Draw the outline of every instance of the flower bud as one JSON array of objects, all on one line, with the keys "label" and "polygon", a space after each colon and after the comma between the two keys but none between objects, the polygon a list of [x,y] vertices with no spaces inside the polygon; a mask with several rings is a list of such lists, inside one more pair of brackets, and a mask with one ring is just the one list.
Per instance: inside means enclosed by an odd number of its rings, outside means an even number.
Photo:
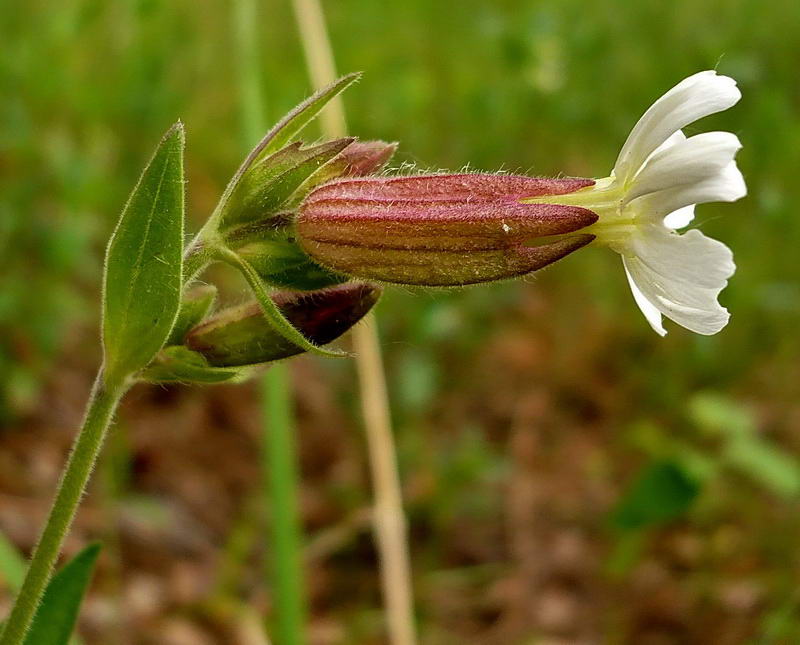
[{"label": "flower bud", "polygon": [[[286,358],[303,352],[303,350],[287,340],[271,326],[256,303],[250,303],[225,310],[196,327],[186,336],[185,346],[202,355],[211,367],[230,367],[257,364]],[[360,320],[378,300],[381,289],[374,285],[352,282],[331,288],[309,293],[285,292],[276,294],[272,297],[287,320],[314,344],[323,345],[335,340]]]},{"label": "flower bud", "polygon": [[337,157],[321,168],[319,172],[314,175],[310,181],[309,190],[337,178],[360,177],[374,174],[383,168],[393,156],[397,149],[397,143],[389,143],[382,141],[355,141],[345,148]]},{"label": "flower bud", "polygon": [[317,262],[331,270],[356,277],[405,284],[429,286],[458,286],[519,276],[540,269],[590,242],[594,235],[574,233],[598,220],[595,213],[583,207],[543,203],[525,204],[522,199],[571,193],[594,184],[593,180],[576,178],[548,179],[508,175],[474,174],[443,174],[400,177],[375,177],[334,181],[312,191],[301,205],[296,226],[300,246]]}]

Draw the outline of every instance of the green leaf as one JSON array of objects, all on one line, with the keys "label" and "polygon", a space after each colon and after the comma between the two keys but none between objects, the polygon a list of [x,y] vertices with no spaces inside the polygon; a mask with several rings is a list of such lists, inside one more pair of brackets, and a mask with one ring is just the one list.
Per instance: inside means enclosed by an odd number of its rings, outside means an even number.
[{"label": "green leaf", "polygon": [[184,131],[181,123],[177,123],[167,132],[131,194],[108,245],[104,283],[103,330],[106,379],[122,378],[146,366],[164,344],[170,333],[179,310],[182,284],[184,197],[183,161]]},{"label": "green leaf", "polygon": [[688,509],[700,491],[700,487],[694,479],[690,477],[680,465],[671,461],[659,461],[651,464],[640,474],[619,502],[611,515],[612,524],[621,529],[633,530],[666,523],[684,514]]},{"label": "green leaf", "polygon": [[723,452],[723,458],[727,464],[748,475],[770,491],[782,497],[791,499],[800,495],[800,467],[795,459],[784,453],[776,446],[772,445],[756,436],[733,440]]},{"label": "green leaf", "polygon": [[101,545],[96,543],[88,546],[54,575],[47,587],[40,605],[37,611],[31,628],[23,645],[64,645],[68,643],[76,622],[80,605],[90,581],[94,566],[101,549]]},{"label": "green leaf", "polygon": [[26,567],[25,561],[15,546],[4,534],[0,533],[0,578],[10,589],[14,591],[18,590],[21,585],[24,578]]}]

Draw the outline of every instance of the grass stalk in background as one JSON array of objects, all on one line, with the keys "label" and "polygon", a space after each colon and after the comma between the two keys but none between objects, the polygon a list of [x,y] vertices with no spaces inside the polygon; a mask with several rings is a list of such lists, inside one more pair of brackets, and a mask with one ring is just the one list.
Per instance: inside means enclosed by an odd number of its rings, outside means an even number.
[{"label": "grass stalk in background", "polygon": [[[380,562],[384,601],[386,605],[388,629],[391,645],[413,645],[416,641],[413,611],[413,598],[406,521],[402,504],[401,488],[395,448],[392,432],[388,398],[376,320],[371,312],[353,331],[354,346],[361,390],[361,402],[367,440],[374,493],[373,520]],[[319,0],[292,0],[310,76],[315,88],[320,88],[335,80],[336,74],[332,50]],[[346,122],[341,97],[336,97],[320,115],[323,133],[331,138],[346,136]]]},{"label": "grass stalk in background", "polygon": [[272,585],[275,602],[275,618],[273,632],[274,642],[289,645],[298,645],[305,642],[306,613],[302,559],[302,541],[297,500],[298,480],[293,418],[289,393],[289,373],[285,366],[280,364],[267,371],[263,380],[262,395],[264,405],[265,443],[264,467],[271,506],[271,523]]},{"label": "grass stalk in background", "polygon": [[[262,439],[265,503],[270,508],[271,546],[271,585],[274,601],[274,640],[283,645],[300,645],[305,642],[306,613],[302,563],[302,541],[297,498],[298,482],[289,371],[285,364],[279,363],[270,367],[263,378],[261,393],[263,408],[263,432]],[[241,127],[246,150],[258,140],[266,129],[264,103],[259,75],[259,59],[257,29],[259,24],[256,0],[238,0],[234,6],[234,39],[237,43],[238,81],[241,97]]]}]

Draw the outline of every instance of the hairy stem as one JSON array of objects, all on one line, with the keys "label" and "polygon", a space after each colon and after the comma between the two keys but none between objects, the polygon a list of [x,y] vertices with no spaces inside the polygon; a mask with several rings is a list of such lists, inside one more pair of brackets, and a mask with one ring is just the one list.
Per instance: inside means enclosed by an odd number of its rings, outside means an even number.
[{"label": "hairy stem", "polygon": [[50,579],[65,538],[70,528],[92,472],[114,412],[127,387],[125,382],[106,383],[101,370],[94,384],[83,423],[66,464],[49,517],[33,553],[24,581],[0,639],[0,645],[21,645],[30,627],[43,594]]},{"label": "hairy stem", "polygon": [[[405,517],[402,504],[401,486],[391,425],[387,390],[383,367],[376,320],[373,314],[368,314],[354,330],[354,346],[361,390],[361,403],[367,439],[374,492],[374,528],[379,554],[384,601],[387,609],[389,638],[392,645],[414,645],[416,638],[413,613],[413,599],[411,570]],[[333,54],[325,24],[324,15],[319,0],[292,0],[312,82],[318,88],[332,82],[336,76]],[[320,115],[323,132],[331,138],[346,136],[346,123],[341,98],[336,96]]]}]

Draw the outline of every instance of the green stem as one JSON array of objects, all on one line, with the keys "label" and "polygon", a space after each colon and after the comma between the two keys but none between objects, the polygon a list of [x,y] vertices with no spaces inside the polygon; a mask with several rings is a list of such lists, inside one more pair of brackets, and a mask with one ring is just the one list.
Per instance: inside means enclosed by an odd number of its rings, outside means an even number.
[{"label": "green stem", "polygon": [[274,642],[288,645],[300,645],[306,642],[304,631],[306,619],[306,608],[304,602],[304,581],[302,561],[302,539],[298,509],[297,489],[298,485],[297,458],[294,437],[293,417],[291,408],[289,374],[285,364],[276,364],[268,370],[263,380],[264,466],[266,476],[265,497],[271,511],[270,520],[272,535],[272,576],[276,610],[274,630]]},{"label": "green stem", "polygon": [[62,545],[72,523],[99,453],[113,414],[128,385],[124,382],[111,384],[105,382],[101,371],[94,384],[82,427],[76,438],[61,479],[49,517],[32,556],[24,581],[0,639],[0,645],[21,645],[30,627],[61,550]]}]

